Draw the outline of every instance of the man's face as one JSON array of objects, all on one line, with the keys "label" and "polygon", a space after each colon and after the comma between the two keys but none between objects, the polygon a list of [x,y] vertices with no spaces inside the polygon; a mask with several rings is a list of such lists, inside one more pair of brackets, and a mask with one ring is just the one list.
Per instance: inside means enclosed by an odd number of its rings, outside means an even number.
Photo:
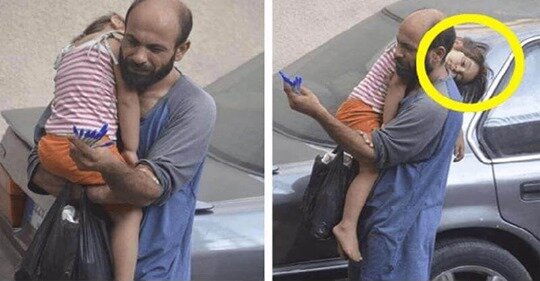
[{"label": "man's face", "polygon": [[168,75],[174,66],[175,56],[171,56],[168,63],[158,68],[150,62],[146,63],[139,63],[131,58],[124,56],[122,48],[120,49],[119,60],[119,64],[122,76],[127,86],[140,92],[145,91],[150,86],[161,80]]},{"label": "man's face", "polygon": [[159,18],[155,15],[160,11],[155,11],[151,8],[144,8],[142,3],[131,11],[126,27],[125,35],[122,41],[120,51],[119,62],[123,77],[128,87],[141,91],[145,90],[168,75],[172,69],[176,59],[177,51],[176,40],[179,30],[179,26],[177,22],[168,22],[166,17]]},{"label": "man's face", "polygon": [[[400,26],[396,39],[397,43],[395,52],[396,74],[407,81],[410,84],[418,82],[418,77],[416,71],[416,56],[419,43],[424,33],[422,30],[423,28],[407,21]],[[433,66],[428,59],[429,56],[426,56],[425,64],[428,75],[433,70]]]}]

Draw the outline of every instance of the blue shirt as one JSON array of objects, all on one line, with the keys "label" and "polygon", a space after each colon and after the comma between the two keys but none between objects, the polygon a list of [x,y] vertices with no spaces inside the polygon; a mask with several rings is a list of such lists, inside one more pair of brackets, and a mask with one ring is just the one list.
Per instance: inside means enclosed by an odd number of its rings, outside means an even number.
[{"label": "blue shirt", "polygon": [[183,75],[160,102],[141,120],[138,155],[141,163],[151,167],[163,188],[161,196],[151,205],[143,209],[143,217],[139,239],[139,250],[135,278],[139,280],[191,280],[191,234],[200,177],[216,115],[215,104],[210,96]]},{"label": "blue shirt", "polygon": [[[431,264],[437,228],[440,221],[448,172],[452,157],[454,146],[462,125],[462,113],[446,110],[428,97],[420,88],[416,94],[408,95],[402,100],[398,114],[385,128],[374,132],[373,137],[377,166],[382,170],[360,219],[359,240],[364,261],[360,263],[349,263],[350,280],[429,280]],[[453,79],[448,78],[435,84],[439,91],[456,100],[462,100]]]}]

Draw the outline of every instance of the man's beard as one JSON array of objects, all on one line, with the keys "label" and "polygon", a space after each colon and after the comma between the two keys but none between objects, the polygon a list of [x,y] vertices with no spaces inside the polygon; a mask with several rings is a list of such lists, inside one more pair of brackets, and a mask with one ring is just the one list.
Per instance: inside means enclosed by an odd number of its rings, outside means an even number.
[{"label": "man's beard", "polygon": [[174,66],[175,53],[173,55],[167,64],[162,67],[158,69],[151,70],[148,74],[141,74],[133,72],[130,69],[145,71],[149,71],[149,69],[139,66],[132,61],[133,60],[125,59],[124,58],[121,48],[120,50],[119,55],[119,65],[121,70],[121,74],[124,81],[127,87],[141,92],[145,91],[147,88],[161,80],[168,75]]},{"label": "man's beard", "polygon": [[[411,68],[406,62],[399,58],[395,58],[396,68],[396,74],[407,82],[408,87],[414,87],[415,85],[419,85],[419,81],[418,76],[416,72],[416,68],[412,69]],[[426,72],[428,75],[433,71],[433,67],[429,62],[428,64],[427,56],[425,60],[425,66]]]}]

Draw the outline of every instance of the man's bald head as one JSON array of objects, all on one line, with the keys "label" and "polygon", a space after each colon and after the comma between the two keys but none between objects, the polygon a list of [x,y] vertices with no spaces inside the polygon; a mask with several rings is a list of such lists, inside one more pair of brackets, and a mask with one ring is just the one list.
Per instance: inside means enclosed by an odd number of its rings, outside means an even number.
[{"label": "man's bald head", "polygon": [[[396,66],[396,73],[400,76],[410,81],[417,80],[416,70],[416,54],[421,40],[428,30],[445,18],[445,16],[441,11],[434,9],[422,9],[413,12],[406,17],[400,25],[396,38],[397,42],[397,47],[395,52]],[[433,69],[441,66],[446,56],[452,47],[456,37],[454,28],[452,27],[442,32],[434,39],[429,48],[426,58],[426,69],[429,74]]]},{"label": "man's bald head", "polygon": [[125,19],[126,19],[126,26],[129,20],[129,16],[132,11],[140,5],[141,10],[146,5],[151,5],[155,8],[158,9],[163,17],[170,16],[176,18],[178,22],[178,35],[176,41],[176,47],[186,42],[192,29],[193,23],[192,15],[191,11],[182,1],[178,0],[135,0],[131,5],[127,11]]},{"label": "man's bald head", "polygon": [[[446,17],[444,13],[439,10],[430,8],[425,8],[413,12],[406,17],[402,23],[402,25],[415,30],[416,39],[415,41],[419,43],[422,38],[429,30]],[[429,48],[431,50],[440,46],[445,47],[446,53],[450,52],[456,38],[455,29],[452,27],[447,29],[442,32],[434,39]]]},{"label": "man's bald head", "polygon": [[432,27],[446,17],[445,16],[444,13],[436,9],[421,9],[416,11],[415,11],[410,14],[403,20],[402,25],[413,25],[420,29],[416,29],[421,33],[424,34]]}]

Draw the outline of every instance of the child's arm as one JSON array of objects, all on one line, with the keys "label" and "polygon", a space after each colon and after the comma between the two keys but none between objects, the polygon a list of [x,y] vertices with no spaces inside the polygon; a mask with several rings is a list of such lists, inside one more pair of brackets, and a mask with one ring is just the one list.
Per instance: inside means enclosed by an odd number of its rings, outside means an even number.
[{"label": "child's arm", "polygon": [[385,98],[383,113],[383,126],[393,119],[397,114],[400,102],[403,98],[405,94],[406,88],[406,84],[398,75],[394,73],[391,78],[388,87],[388,92]]},{"label": "child's arm", "polygon": [[[119,65],[113,64],[117,92],[118,106],[118,116],[122,142],[124,147],[122,154],[128,164],[133,165],[139,160],[136,153],[139,145],[140,117],[140,111],[138,95],[136,91],[127,88],[121,74]],[[114,54],[118,58],[119,54],[120,42],[114,38],[109,39],[109,43]]]}]

